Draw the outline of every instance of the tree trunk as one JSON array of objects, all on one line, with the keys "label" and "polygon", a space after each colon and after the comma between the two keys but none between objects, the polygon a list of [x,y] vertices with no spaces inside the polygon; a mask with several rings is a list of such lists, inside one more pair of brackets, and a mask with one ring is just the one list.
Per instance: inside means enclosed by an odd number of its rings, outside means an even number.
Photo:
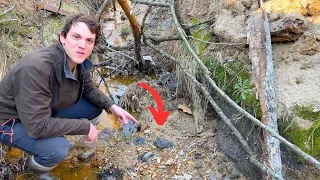
[{"label": "tree trunk", "polygon": [[134,36],[135,50],[135,57],[138,62],[140,62],[139,66],[140,70],[144,70],[146,69],[146,65],[145,61],[141,58],[141,33],[136,19],[133,13],[130,13],[130,5],[128,0],[118,0],[118,2],[124,11],[129,20],[130,24],[131,24],[132,30]]},{"label": "tree trunk", "polygon": [[[247,33],[249,48],[249,55],[252,62],[255,83],[257,90],[261,107],[262,113],[262,121],[265,125],[270,127],[272,131],[277,132],[278,134],[277,119],[277,111],[275,102],[274,81],[271,40],[268,19],[264,10],[261,11],[263,12],[252,17],[249,21],[247,29],[248,35]],[[280,145],[279,140],[271,136],[268,132],[264,131],[263,135],[264,139],[263,148],[263,154],[262,158],[267,166],[280,176],[281,176],[281,166]],[[267,174],[264,174],[263,179],[268,179]]]}]

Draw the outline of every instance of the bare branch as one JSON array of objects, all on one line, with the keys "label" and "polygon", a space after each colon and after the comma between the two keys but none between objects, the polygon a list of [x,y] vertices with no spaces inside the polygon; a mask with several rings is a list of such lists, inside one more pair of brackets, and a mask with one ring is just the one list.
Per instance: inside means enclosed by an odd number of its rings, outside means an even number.
[{"label": "bare branch", "polygon": [[[174,8],[172,5],[165,3],[158,3],[139,0],[134,0],[135,2],[154,6],[158,6],[169,7],[175,24],[178,31],[179,36],[180,36],[187,48],[195,59],[204,73],[204,77],[215,90],[232,106],[255,124],[262,128],[266,131],[272,136],[278,139],[279,140],[307,161],[312,164],[316,166],[316,168],[320,169],[320,162],[316,160],[316,159],[302,151],[302,150],[295,145],[291,143],[277,133],[275,132],[269,127],[265,125],[242,108],[223,92],[210,77],[210,73],[208,69],[199,58],[195,53],[188,42],[177,20],[175,15]],[[148,42],[148,40],[144,41],[150,46],[147,42]],[[205,93],[207,95],[211,95],[206,93]],[[171,57],[174,59],[172,56],[168,56]],[[178,61],[174,61],[177,62],[178,64]]]},{"label": "bare branch", "polygon": [[145,37],[149,39],[150,39],[156,43],[159,43],[167,41],[180,40],[182,39],[178,36],[174,35],[172,35],[159,37],[153,36],[148,35],[148,36]]},{"label": "bare branch", "polygon": [[174,9],[176,16],[177,20],[181,26],[185,33],[187,37],[191,35],[191,31],[190,30],[185,24],[185,23],[180,14],[180,10],[179,12],[180,7],[179,0],[174,0]]},{"label": "bare branch", "polygon": [[[226,117],[226,116],[220,108],[215,102],[211,96],[210,92],[206,89],[204,85],[197,81],[195,77],[185,70],[185,69],[181,68],[181,69],[188,77],[194,83],[201,89],[205,96],[209,101],[212,105],[221,118],[228,126],[232,131],[234,134],[238,139],[247,153],[249,154],[249,158],[250,162],[254,164],[263,171],[271,175],[276,179],[283,180],[283,178],[275,173],[263,164],[256,159],[256,156],[244,138],[241,134],[232,123],[229,118]],[[146,40],[145,43],[159,53],[164,56],[175,62],[179,65],[179,61],[177,60],[172,56],[159,49],[148,40]]]},{"label": "bare branch", "polygon": [[151,0],[133,0],[134,3],[138,3],[143,4],[154,6],[167,7],[171,6],[170,5],[169,3],[161,2],[155,2]]},{"label": "bare branch", "polygon": [[100,7],[95,16],[95,19],[99,20],[101,15],[102,15],[103,12],[105,8],[110,2],[110,0],[105,0],[101,6]]}]

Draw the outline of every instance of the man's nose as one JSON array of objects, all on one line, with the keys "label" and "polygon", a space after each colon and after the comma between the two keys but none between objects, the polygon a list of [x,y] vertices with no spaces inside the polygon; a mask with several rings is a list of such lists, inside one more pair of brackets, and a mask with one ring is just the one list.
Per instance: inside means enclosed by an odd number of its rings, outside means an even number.
[{"label": "man's nose", "polygon": [[78,42],[78,46],[81,48],[85,48],[86,46],[86,40],[79,40]]}]

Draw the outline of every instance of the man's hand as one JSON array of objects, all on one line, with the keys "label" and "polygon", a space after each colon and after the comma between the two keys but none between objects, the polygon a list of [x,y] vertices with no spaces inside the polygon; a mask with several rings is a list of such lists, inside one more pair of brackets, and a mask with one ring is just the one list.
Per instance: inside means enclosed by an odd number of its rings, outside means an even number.
[{"label": "man's hand", "polygon": [[116,116],[118,120],[121,124],[126,124],[128,123],[128,119],[130,119],[137,124],[139,124],[139,122],[130,114],[126,111],[120,107],[114,104],[110,107],[109,111],[110,110],[112,113],[112,114]]},{"label": "man's hand", "polygon": [[87,137],[85,143],[92,143],[96,141],[98,136],[98,132],[95,126],[91,123],[90,124],[90,129]]}]

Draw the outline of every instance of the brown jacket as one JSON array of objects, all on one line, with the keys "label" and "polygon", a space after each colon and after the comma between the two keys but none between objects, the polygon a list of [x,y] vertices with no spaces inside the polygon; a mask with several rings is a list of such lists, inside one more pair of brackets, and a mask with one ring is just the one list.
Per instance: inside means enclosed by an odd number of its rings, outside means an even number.
[{"label": "brown jacket", "polygon": [[60,43],[33,52],[25,56],[20,62],[16,64],[10,72],[4,77],[0,83],[0,124],[11,118],[19,119],[30,136],[34,138],[42,138],[55,137],[65,135],[83,135],[89,133],[90,126],[90,122],[87,120],[56,118],[50,117],[57,111],[73,105],[78,102],[81,97],[86,99],[101,108],[108,110],[114,102],[100,91],[94,87],[89,70],[93,65],[86,59],[83,64],[77,65],[77,69],[79,73],[78,81],[69,71],[67,65],[66,54]]}]

